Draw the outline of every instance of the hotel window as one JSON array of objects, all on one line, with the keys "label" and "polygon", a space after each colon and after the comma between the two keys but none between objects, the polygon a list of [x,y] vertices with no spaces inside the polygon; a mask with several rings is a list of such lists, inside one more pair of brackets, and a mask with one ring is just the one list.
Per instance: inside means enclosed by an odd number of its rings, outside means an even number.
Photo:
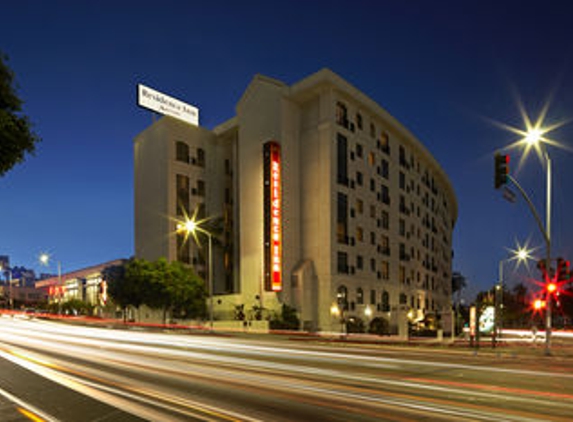
[{"label": "hotel window", "polygon": [[177,260],[183,263],[190,264],[190,254],[189,239],[186,239],[186,235],[183,233],[176,233],[177,249]]},{"label": "hotel window", "polygon": [[176,215],[181,216],[189,216],[190,206],[189,202],[190,194],[190,185],[189,177],[183,175],[177,174],[176,177]]},{"label": "hotel window", "polygon": [[373,204],[371,204],[370,207],[370,217],[372,218],[376,218],[376,206]]},{"label": "hotel window", "polygon": [[381,176],[386,179],[388,180],[389,178],[389,162],[386,160],[384,158],[381,162]]},{"label": "hotel window", "polygon": [[356,148],[356,156],[360,158],[363,156],[363,149],[362,145],[357,143]]},{"label": "hotel window", "polygon": [[389,275],[390,271],[389,270],[389,262],[385,261],[382,261],[381,264],[381,273],[382,279],[387,280],[389,280],[390,276]]},{"label": "hotel window", "polygon": [[382,301],[381,299],[382,305],[382,309],[380,309],[384,312],[389,312],[390,310],[390,306],[389,293],[385,291],[382,294]]},{"label": "hotel window", "polygon": [[400,189],[405,190],[406,186],[405,175],[401,170],[399,173],[399,185]]},{"label": "hotel window", "polygon": [[376,131],[375,129],[375,125],[372,123],[370,123],[370,136],[373,138],[375,138]]},{"label": "hotel window", "polygon": [[189,146],[185,143],[181,141],[176,141],[176,160],[181,162],[188,163],[189,163]]},{"label": "hotel window", "polygon": [[384,235],[381,238],[381,248],[382,252],[384,255],[388,255],[390,254],[389,237]]},{"label": "hotel window", "polygon": [[356,264],[357,269],[362,270],[363,268],[363,257],[361,255],[357,255]]},{"label": "hotel window", "polygon": [[357,171],[356,174],[356,183],[358,186],[362,186],[363,184],[363,174],[361,172]]},{"label": "hotel window", "polygon": [[342,243],[346,244],[348,241],[348,200],[346,195],[339,192],[337,196],[337,237],[338,243]]},{"label": "hotel window", "polygon": [[375,305],[376,303],[376,292],[375,290],[371,290],[370,293],[370,303],[371,305]]},{"label": "hotel window", "polygon": [[197,165],[201,167],[205,167],[205,162],[206,158],[205,156],[205,152],[202,148],[198,148],[197,151]]},{"label": "hotel window", "polygon": [[337,269],[338,273],[348,274],[349,270],[348,263],[348,257],[347,253],[343,252],[338,252],[337,255]]},{"label": "hotel window", "polygon": [[348,184],[348,148],[347,141],[346,137],[340,134],[337,134],[337,183],[347,186]]},{"label": "hotel window", "polygon": [[372,272],[376,272],[376,260],[373,258],[371,258],[370,263],[370,268]]},{"label": "hotel window", "polygon": [[381,147],[382,151],[388,154],[390,154],[390,149],[389,136],[385,131],[381,136]]},{"label": "hotel window", "polygon": [[375,154],[374,152],[370,152],[368,156],[368,162],[371,166],[375,165]]},{"label": "hotel window", "polygon": [[358,214],[363,214],[363,201],[360,199],[356,199],[356,209]]},{"label": "hotel window", "polygon": [[343,309],[341,310],[346,310],[348,307],[348,289],[343,285],[338,287],[337,292],[337,304]]},{"label": "hotel window", "polygon": [[400,218],[399,221],[399,232],[400,236],[405,236],[405,220]]},{"label": "hotel window", "polygon": [[407,295],[405,293],[401,293],[399,297],[399,300],[400,304],[405,305],[407,304]]},{"label": "hotel window", "polygon": [[358,129],[362,130],[363,126],[363,122],[362,115],[359,113],[357,113],[356,116],[356,122]]},{"label": "hotel window", "polygon": [[200,196],[205,196],[205,181],[201,180],[197,180],[197,195]]},{"label": "hotel window", "polygon": [[357,288],[356,295],[356,300],[357,304],[363,304],[364,302],[364,296],[363,289],[361,288]]},{"label": "hotel window", "polygon": [[363,229],[361,227],[357,227],[356,230],[356,235],[357,241],[363,242]]},{"label": "hotel window", "polygon": [[341,102],[337,102],[336,107],[336,123],[344,127],[348,127],[348,116],[347,109],[346,105]]},{"label": "hotel window", "polygon": [[386,211],[384,209],[381,213],[381,224],[382,228],[388,230],[390,225],[389,218],[389,213]]},{"label": "hotel window", "polygon": [[389,189],[387,186],[383,185],[381,185],[381,198],[382,202],[388,205],[390,205],[390,202]]},{"label": "hotel window", "polygon": [[403,266],[399,266],[399,282],[403,284],[405,284],[406,278],[405,276],[406,272],[405,267]]},{"label": "hotel window", "polygon": [[376,236],[375,232],[370,232],[370,243],[373,245],[377,244],[376,243]]}]

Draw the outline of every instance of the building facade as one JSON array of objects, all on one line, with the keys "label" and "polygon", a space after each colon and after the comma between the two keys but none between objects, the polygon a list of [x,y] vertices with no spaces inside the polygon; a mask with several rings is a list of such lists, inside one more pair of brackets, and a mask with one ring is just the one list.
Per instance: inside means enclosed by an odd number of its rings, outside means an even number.
[{"label": "building facade", "polygon": [[290,86],[265,76],[256,75],[236,105],[236,116],[211,130],[167,117],[160,118],[134,139],[135,179],[135,257],[153,260],[162,257],[192,264],[202,276],[207,275],[206,237],[192,238],[176,229],[188,217],[205,223],[213,238],[212,279],[216,298],[215,319],[233,319],[233,310],[242,305],[245,309],[278,311],[284,303],[297,309],[304,330],[339,330],[341,317],[367,320],[381,316],[395,326],[402,320],[420,321],[429,315],[447,313],[451,308],[452,234],[457,217],[457,201],[447,175],[420,141],[378,104],[330,70],[324,69]]}]

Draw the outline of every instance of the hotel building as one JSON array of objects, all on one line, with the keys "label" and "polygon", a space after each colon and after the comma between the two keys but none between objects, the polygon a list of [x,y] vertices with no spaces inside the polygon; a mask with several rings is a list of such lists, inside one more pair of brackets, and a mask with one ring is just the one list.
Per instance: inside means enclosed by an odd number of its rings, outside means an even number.
[{"label": "hotel building", "polygon": [[177,224],[189,216],[212,219],[205,223],[212,233],[213,247],[212,265],[216,320],[231,320],[236,305],[245,305],[245,310],[263,308],[276,313],[284,303],[297,309],[304,330],[340,330],[339,316],[332,312],[342,310],[345,318],[370,319],[383,316],[395,327],[407,317],[416,322],[428,315],[447,314],[451,308],[452,234],[457,216],[456,196],[446,174],[422,143],[383,108],[332,71],[324,69],[290,86],[265,76],[256,75],[236,105],[236,116],[211,130],[169,117],[161,117],[134,139],[135,181],[135,256],[152,260],[162,257],[191,264],[204,277],[207,271],[207,238],[192,239],[177,231]]}]

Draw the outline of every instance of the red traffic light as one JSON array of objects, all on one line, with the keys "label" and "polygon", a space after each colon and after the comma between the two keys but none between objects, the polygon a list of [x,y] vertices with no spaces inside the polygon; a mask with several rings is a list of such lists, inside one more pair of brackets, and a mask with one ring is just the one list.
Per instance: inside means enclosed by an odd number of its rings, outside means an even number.
[{"label": "red traffic light", "polygon": [[495,157],[495,166],[494,185],[497,190],[503,185],[507,184],[508,180],[509,168],[509,159],[510,161],[509,155],[502,155],[496,152]]}]

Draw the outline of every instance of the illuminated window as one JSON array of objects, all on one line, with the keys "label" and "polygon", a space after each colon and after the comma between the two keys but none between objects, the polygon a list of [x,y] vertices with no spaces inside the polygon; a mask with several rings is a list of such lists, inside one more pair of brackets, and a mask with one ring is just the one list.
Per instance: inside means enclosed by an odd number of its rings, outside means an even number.
[{"label": "illuminated window", "polygon": [[375,156],[374,152],[370,152],[368,156],[368,161],[369,165],[373,166],[375,163]]},{"label": "illuminated window", "polygon": [[363,242],[363,229],[361,227],[357,227],[356,230],[356,235],[357,241]]},{"label": "illuminated window", "polygon": [[381,136],[381,141],[380,139],[381,146],[381,150],[386,153],[389,154],[390,152],[390,147],[389,136],[385,131]]},{"label": "illuminated window", "polygon": [[389,262],[386,261],[382,261],[381,264],[381,275],[382,279],[387,280],[389,280],[390,277]]}]

